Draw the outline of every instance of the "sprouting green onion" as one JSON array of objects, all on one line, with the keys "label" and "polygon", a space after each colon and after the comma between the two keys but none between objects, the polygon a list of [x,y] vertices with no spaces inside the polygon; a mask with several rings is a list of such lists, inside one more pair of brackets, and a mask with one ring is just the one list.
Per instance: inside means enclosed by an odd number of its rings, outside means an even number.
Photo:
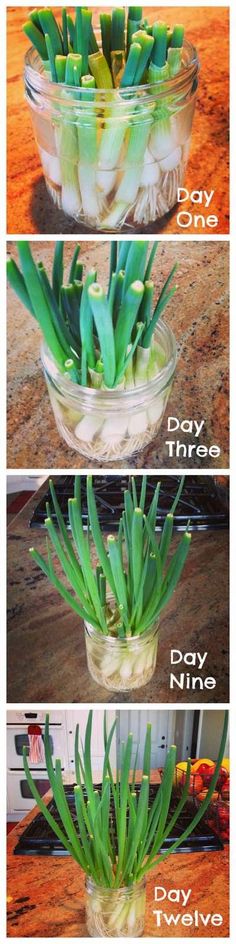
[{"label": "sprouting green onion", "polygon": [[[109,621],[113,612],[114,627],[113,632],[119,634],[118,627],[122,627],[122,633],[128,637],[143,634],[154,624],[163,608],[169,601],[180,578],[189,550],[191,535],[188,528],[180,540],[176,550],[169,563],[173,528],[173,515],[185,481],[181,480],[171,512],[166,516],[160,540],[158,540],[155,532],[158,500],[160,485],[156,490],[149,510],[145,510],[146,478],[142,480],[139,502],[134,478],[131,484],[133,490],[125,493],[125,507],[120,519],[118,531],[120,538],[110,535],[106,541],[101,531],[91,476],[87,476],[88,527],[91,538],[89,546],[84,536],[80,498],[71,499],[68,506],[73,540],[72,547],[66,535],[54,490],[51,488],[52,500],[59,531],[57,532],[51,518],[47,516],[46,525],[53,548],[63,572],[76,596],[75,601],[92,624],[109,634]],[[44,560],[37,555],[36,560],[55,586],[54,568],[51,575]],[[127,553],[123,557],[122,542],[123,527]],[[79,476],[75,483],[75,495],[79,495]],[[61,582],[57,587],[63,598],[65,589]],[[114,603],[109,602],[109,592],[113,595]],[[93,563],[97,559],[97,565]]]},{"label": "sprouting green onion", "polygon": [[148,35],[147,33],[139,29],[134,35],[133,33],[132,41],[141,45],[141,53],[138,60],[137,67],[134,80],[134,84],[139,84],[143,79],[144,73],[148,63],[150,59],[151,53],[153,47],[154,41],[153,37]]},{"label": "sprouting green onion", "polygon": [[[38,142],[40,156],[46,180],[62,210],[76,220],[82,218],[86,225],[109,231],[120,229],[127,221],[145,226],[160,218],[173,207],[178,198],[179,180],[183,178],[191,122],[181,110],[179,97],[174,88],[170,96],[167,84],[188,64],[184,52],[184,28],[176,23],[172,28],[160,22],[150,23],[139,6],[127,10],[116,6],[111,13],[100,13],[101,40],[98,44],[92,21],[92,9],[77,5],[73,15],[68,14],[65,6],[59,22],[51,9],[44,8],[31,12],[23,28],[38,54],[34,67],[38,68],[37,58],[42,60],[41,74],[53,84],[59,85],[56,97],[56,115],[51,115],[54,143],[52,148],[48,147],[46,139]],[[189,102],[189,119],[194,111]],[[52,101],[53,87],[49,94]]]},{"label": "sprouting green onion", "polygon": [[[62,845],[84,872],[93,880],[95,891],[92,901],[93,915],[97,936],[101,936],[101,909],[96,907],[96,888],[123,890],[123,897],[120,902],[118,897],[109,911],[104,933],[110,937],[127,936],[127,927],[134,927],[134,911],[139,909],[139,899],[124,899],[124,887],[134,885],[184,843],[204,816],[214,793],[225,751],[228,727],[228,711],[225,712],[219,750],[214,772],[204,800],[193,812],[187,827],[181,827],[181,815],[189,798],[191,761],[188,757],[185,781],[181,793],[177,795],[174,812],[171,812],[171,801],[175,794],[176,745],[171,745],[167,752],[160,784],[157,788],[155,799],[150,800],[150,792],[152,744],[152,725],[147,723],[141,768],[142,774],[140,788],[136,783],[137,749],[135,758],[132,762],[133,734],[129,733],[121,748],[116,777],[112,774],[112,755],[117,724],[116,719],[108,732],[105,711],[104,716],[103,738],[104,742],[102,783],[99,789],[94,782],[94,766],[92,744],[93,711],[89,711],[86,725],[84,741],[80,740],[78,724],[76,728],[74,747],[75,769],[77,782],[74,787],[74,812],[70,810],[64,786],[60,759],[53,762],[51,753],[49,715],[46,716],[44,736],[45,765],[57,812],[55,818],[39,792],[29,766],[26,746],[23,747],[23,762],[25,774],[31,793],[41,812]],[[169,836],[168,846],[162,851],[164,843]],[[178,839],[170,838],[175,829]]]},{"label": "sprouting green onion", "polygon": [[165,65],[166,61],[167,53],[167,28],[166,24],[160,22],[153,24],[153,30],[154,44],[151,57],[152,63],[161,68]]},{"label": "sprouting green onion", "polygon": [[63,54],[63,47],[61,35],[60,31],[53,13],[50,9],[40,9],[38,14],[41,27],[45,36],[48,35],[50,39],[50,41],[54,56]]},{"label": "sprouting green onion", "polygon": [[181,49],[179,48],[174,48],[170,47],[168,51],[168,65],[170,78],[176,75],[180,71],[181,65]]},{"label": "sprouting green onion", "polygon": [[[157,375],[165,362],[165,354],[157,347],[155,330],[160,317],[176,291],[176,285],[171,285],[176,268],[175,263],[155,299],[155,278],[151,279],[157,246],[154,242],[150,252],[148,240],[122,240],[119,244],[115,241],[111,242],[109,281],[108,289],[97,281],[96,269],[86,273],[82,263],[78,261],[79,245],[75,248],[67,277],[65,273],[63,241],[58,241],[55,246],[52,276],[50,280],[42,263],[35,264],[30,246],[25,240],[18,244],[22,272],[13,259],[7,259],[7,275],[9,283],[17,296],[39,323],[46,343],[59,368],[64,372],[65,360],[74,362],[69,379],[84,386],[105,386],[114,389],[122,383],[127,388],[146,382]],[[80,156],[80,183],[87,201],[95,201],[95,194],[88,185],[86,161],[89,147],[91,160],[96,151],[96,129],[89,126],[79,138]],[[70,123],[67,134],[67,155],[63,167],[64,187],[71,191],[75,183],[71,170],[70,156],[78,146],[75,128]],[[93,94],[93,78],[84,76],[80,94]],[[67,57],[67,63],[75,58],[82,60],[80,54],[72,54]]]},{"label": "sprouting green onion", "polygon": [[97,52],[89,56],[89,65],[92,75],[94,76],[97,88],[108,89],[112,89],[113,87],[112,76],[106,59],[102,52]]},{"label": "sprouting green onion", "polygon": [[22,28],[24,32],[30,40],[33,45],[39,54],[43,61],[46,61],[48,57],[46,44],[44,35],[30,19],[24,23]]},{"label": "sprouting green onion", "polygon": [[125,48],[125,12],[123,8],[116,8],[112,11],[111,24],[111,51],[124,50]]},{"label": "sprouting green onion", "polygon": [[184,34],[184,27],[181,25],[176,24],[173,29],[171,42],[171,46],[175,48],[180,48],[183,46]]},{"label": "sprouting green onion", "polygon": [[[52,81],[78,86],[80,77],[87,76],[90,70],[95,80],[95,87],[107,89],[139,85],[142,81],[147,67],[163,69],[168,66],[167,55],[169,48],[179,49],[180,62],[184,36],[184,27],[176,23],[172,30],[162,23],[149,24],[147,19],[142,19],[142,7],[129,7],[127,19],[124,8],[114,8],[112,14],[105,12],[100,13],[101,39],[101,49],[98,45],[92,24],[92,11],[86,7],[76,7],[74,18],[63,7],[60,27],[52,10],[46,8],[33,10],[29,15],[23,29],[44,63],[49,62]],[[81,73],[75,79],[70,62],[67,66],[67,59],[72,55],[80,55],[82,62]],[[171,55],[172,73],[174,76],[174,61]],[[141,52],[138,48],[141,44]],[[131,46],[135,47],[132,51]]]},{"label": "sprouting green onion", "polygon": [[105,12],[100,14],[100,21],[102,41],[102,46],[104,55],[107,61],[109,68],[111,64],[111,14]]},{"label": "sprouting green onion", "polygon": [[133,41],[130,47],[128,56],[121,80],[120,85],[121,88],[133,85],[137,71],[141,53],[142,49],[140,43]]}]

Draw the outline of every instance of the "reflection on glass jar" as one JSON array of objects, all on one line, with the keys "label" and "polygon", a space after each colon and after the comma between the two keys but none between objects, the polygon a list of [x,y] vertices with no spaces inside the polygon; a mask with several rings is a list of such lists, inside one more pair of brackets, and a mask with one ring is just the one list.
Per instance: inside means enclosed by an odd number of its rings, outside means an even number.
[{"label": "reflection on glass jar", "polygon": [[90,878],[86,880],[86,918],[89,935],[93,937],[138,937],[143,935],[145,919],[146,889],[145,879],[131,886],[117,889],[111,888],[102,888],[95,885]]},{"label": "reflection on glass jar", "polygon": [[175,339],[169,327],[160,319],[155,332],[155,340],[159,350],[160,370],[155,377],[141,385],[128,389],[97,389],[79,386],[63,375],[59,370],[47,348],[42,344],[41,353],[45,376],[58,430],[60,434],[70,447],[88,458],[107,463],[126,458],[140,451],[156,438],[162,421],[170,393],[176,365],[176,348]]},{"label": "reflection on glass jar", "polygon": [[67,214],[94,230],[118,232],[124,228],[131,233],[149,226],[165,217],[178,201],[178,188],[183,186],[188,157],[197,86],[198,61],[195,49],[185,40],[181,72],[170,79],[136,87],[110,90],[95,89],[92,101],[90,91],[83,89],[83,99],[79,98],[71,87],[48,81],[37,53],[31,48],[25,58],[25,84],[26,96],[31,112],[35,135],[47,188],[57,206]]}]

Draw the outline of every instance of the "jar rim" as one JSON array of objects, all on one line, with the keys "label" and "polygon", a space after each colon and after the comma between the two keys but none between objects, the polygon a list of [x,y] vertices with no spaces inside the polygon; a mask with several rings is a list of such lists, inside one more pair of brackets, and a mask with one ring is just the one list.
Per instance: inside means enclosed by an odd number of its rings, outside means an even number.
[{"label": "jar rim", "polygon": [[98,630],[88,621],[84,621],[85,633],[91,638],[102,645],[107,643],[112,648],[122,649],[127,647],[134,648],[141,644],[145,644],[147,640],[159,634],[159,619],[157,619],[150,627],[141,634],[123,638],[103,634]]},{"label": "jar rim", "polygon": [[43,71],[43,62],[33,45],[27,50],[24,60],[24,67],[25,81],[30,84],[34,91],[43,93],[47,98],[60,103],[65,93],[69,93],[69,99],[70,105],[80,109],[87,108],[94,109],[94,103],[97,107],[101,98],[101,107],[107,107],[107,102],[123,106],[133,98],[136,105],[140,97],[144,96],[147,103],[155,102],[156,98],[182,91],[190,78],[194,77],[199,68],[199,61],[196,48],[188,40],[184,39],[183,48],[185,59],[185,63],[177,74],[171,78],[159,81],[136,86],[130,86],[120,89],[94,89],[93,101],[91,102],[91,89],[83,89],[83,101],[78,101],[77,97],[72,97],[73,87],[64,83],[57,83],[47,79]]},{"label": "jar rim", "polygon": [[[140,406],[142,399],[149,395],[150,399],[158,393],[161,393],[170,382],[176,368],[177,356],[176,340],[171,328],[160,318],[155,330],[155,337],[162,336],[169,348],[169,354],[167,363],[161,368],[155,377],[138,386],[122,390],[117,388],[105,389],[97,389],[83,386],[75,383],[61,373],[58,366],[54,360],[43,338],[41,345],[41,357],[44,370],[56,387],[58,385],[62,394],[69,397],[74,400],[79,400],[81,404],[88,406],[88,400],[94,406],[99,407],[112,406],[110,407],[120,406],[121,399],[125,407],[137,405]],[[50,369],[51,364],[52,374]]]}]

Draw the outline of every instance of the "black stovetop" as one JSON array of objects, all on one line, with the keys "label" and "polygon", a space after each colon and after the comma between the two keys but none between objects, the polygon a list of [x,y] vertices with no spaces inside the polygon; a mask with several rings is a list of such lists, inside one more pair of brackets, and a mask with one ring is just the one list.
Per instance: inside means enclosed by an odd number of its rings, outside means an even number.
[{"label": "black stovetop", "polygon": [[[184,488],[174,518],[174,525],[177,530],[184,530],[190,518],[190,530],[199,530],[220,529],[228,527],[228,514],[227,489],[219,487],[211,476],[196,476],[188,475],[185,479]],[[129,483],[129,476],[123,475],[115,475],[107,476],[95,474],[93,478],[100,523],[101,527],[104,531],[117,530],[118,524],[123,508],[123,494]],[[157,531],[163,528],[163,521],[171,506],[177,490],[180,479],[177,475],[164,476],[148,475],[147,482],[146,509],[150,505],[157,482],[161,481],[159,505],[156,526]],[[74,476],[70,475],[54,476],[54,483],[59,503],[67,527],[69,530],[68,509],[68,498],[73,497],[74,481]],[[46,502],[51,503],[49,490],[37,505],[30,521],[30,528],[43,528],[46,515]],[[86,476],[81,476],[82,514],[84,529],[87,526]],[[141,476],[136,476],[136,484],[138,496],[140,492]],[[52,516],[55,521],[55,516],[52,511]]]},{"label": "black stovetop", "polygon": [[[39,813],[26,828],[20,837],[14,852],[17,855],[60,856],[65,856],[69,854],[50,828],[42,813]],[[212,831],[203,819],[197,826],[187,840],[176,849],[176,853],[210,852],[222,850],[223,845],[218,837]],[[171,845],[186,828],[193,817],[196,810],[194,799],[190,799],[186,803],[177,823],[169,836],[163,843],[162,851],[168,849]],[[67,799],[73,819],[76,823],[74,795],[72,786],[65,786]],[[48,803],[48,808],[57,821],[61,825],[54,799]],[[171,803],[168,818],[172,815],[180,798],[172,794]],[[149,792],[150,802],[154,800],[159,785],[151,784]],[[111,801],[110,816],[114,822],[114,806]],[[140,791],[140,785],[135,785],[136,793]],[[96,785],[97,789],[101,790],[101,785]]]}]

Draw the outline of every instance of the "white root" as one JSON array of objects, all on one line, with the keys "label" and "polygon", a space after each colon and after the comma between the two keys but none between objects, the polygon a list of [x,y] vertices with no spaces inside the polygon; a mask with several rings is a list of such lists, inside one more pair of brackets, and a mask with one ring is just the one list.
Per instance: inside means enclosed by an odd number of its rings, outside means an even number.
[{"label": "white root", "polygon": [[[155,669],[157,652],[158,640],[157,633],[154,639],[151,638],[145,645],[144,649],[138,650],[138,643],[134,648],[132,643],[129,650],[129,642],[123,651],[111,651],[101,655],[100,648],[93,639],[88,637],[86,633],[86,642],[88,666],[90,673],[96,682],[109,690],[116,691],[122,691],[131,690],[139,686],[140,684],[145,685],[151,678]],[[106,643],[104,639],[104,647]]]},{"label": "white root", "polygon": [[136,414],[135,412],[128,422],[128,432],[130,436],[135,436],[139,435],[143,433],[147,430],[148,424],[147,412],[144,410]]},{"label": "white root", "polygon": [[134,211],[134,222],[141,224],[148,225],[164,215],[169,209],[168,203],[163,196],[160,189],[160,185],[156,185],[154,186],[140,189]]},{"label": "white root", "polygon": [[140,180],[140,186],[144,186],[144,187],[156,185],[160,181],[161,177],[160,164],[155,160],[153,160],[153,156],[148,148],[146,148],[144,159],[144,164]]},{"label": "white root", "polygon": [[[71,158],[60,153],[63,146],[62,136],[57,131],[56,140],[58,154],[54,156],[43,149],[39,148],[47,185],[55,203],[68,215],[76,219],[81,218],[89,226],[95,226],[99,229],[114,231],[121,228],[126,224],[147,226],[161,218],[172,209],[177,200],[177,188],[183,185],[185,171],[189,150],[191,121],[189,113],[184,110],[179,114],[167,119],[156,121],[150,134],[139,175],[133,172],[133,168],[125,168],[120,181],[120,173],[108,157],[107,162],[100,162],[89,167],[78,161],[78,152],[75,160],[75,145],[69,125],[69,141],[67,147],[68,156],[71,147]],[[129,201],[122,199],[129,194]],[[123,192],[123,183],[125,179],[125,192]]]},{"label": "white root", "polygon": [[144,432],[135,432],[133,424],[130,419],[129,430],[127,427],[127,436],[118,442],[120,443],[102,440],[98,430],[90,440],[80,438],[78,423],[76,436],[74,430],[69,429],[55,411],[55,416],[59,432],[71,449],[75,449],[87,458],[100,462],[109,463],[128,458],[144,449],[156,436],[159,430],[160,422],[154,424],[146,423]]},{"label": "white root", "polygon": [[83,213],[90,223],[92,222],[96,223],[106,211],[107,207],[105,195],[99,191],[96,185],[96,171],[95,167],[90,165],[89,167],[79,163],[78,171],[78,175],[81,194]]},{"label": "white root", "polygon": [[98,170],[96,173],[96,183],[100,191],[106,196],[108,196],[114,188],[116,180],[117,172],[116,170]]},{"label": "white root", "polygon": [[128,423],[126,417],[121,413],[120,415],[116,414],[111,415],[104,423],[100,434],[102,441],[107,441],[111,443],[118,444],[126,436],[128,428]]},{"label": "white root", "polygon": [[180,147],[178,147],[173,151],[166,157],[160,161],[160,167],[163,172],[169,171],[173,170],[179,166],[181,160],[181,156],[182,152]]},{"label": "white root", "polygon": [[69,183],[62,185],[61,196],[61,206],[64,212],[68,215],[73,217],[74,216],[78,217],[80,215],[82,208],[82,203],[79,191],[76,187]]},{"label": "white root", "polygon": [[135,887],[135,898],[125,896],[122,888],[113,895],[112,888],[108,899],[104,896],[100,895],[99,908],[94,907],[93,900],[93,896],[97,902],[99,895],[99,891],[87,899],[86,915],[89,934],[93,937],[128,937],[129,935],[137,937],[143,935],[144,926],[146,897],[143,891],[137,898],[137,892]]},{"label": "white root", "polygon": [[92,414],[83,417],[81,421],[76,425],[74,432],[77,439],[80,439],[86,443],[90,443],[98,432],[101,427],[102,423],[102,419],[96,414]]},{"label": "white root", "polygon": [[38,145],[39,149],[40,157],[44,172],[46,177],[53,183],[57,186],[61,186],[61,175],[60,162],[58,156],[52,154],[48,152]]},{"label": "white root", "polygon": [[149,149],[156,160],[160,161],[171,153],[179,145],[178,133],[174,116],[162,120],[156,121],[151,132],[149,140]]}]

